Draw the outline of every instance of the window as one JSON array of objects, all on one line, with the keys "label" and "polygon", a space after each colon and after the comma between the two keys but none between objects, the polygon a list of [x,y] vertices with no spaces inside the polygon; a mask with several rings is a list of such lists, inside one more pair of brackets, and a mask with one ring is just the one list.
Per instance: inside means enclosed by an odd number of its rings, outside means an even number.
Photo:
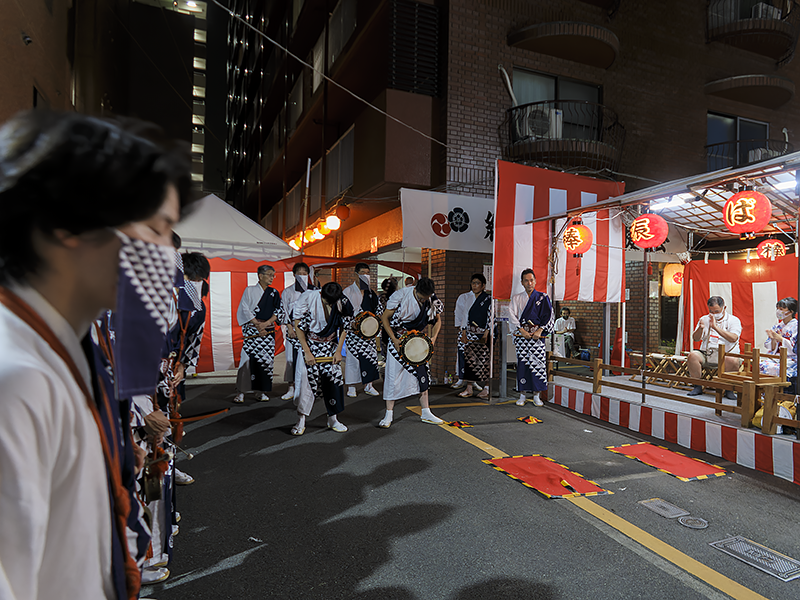
[{"label": "window", "polygon": [[513,69],[513,89],[519,105],[535,102],[562,100],[588,101],[596,104],[600,103],[601,86],[549,75],[542,74],[519,69]]},{"label": "window", "polygon": [[336,143],[328,152],[326,166],[326,203],[336,199],[342,192],[352,186],[353,182],[354,160],[354,128],[352,128],[343,136]]},{"label": "window", "polygon": [[328,59],[328,67],[330,67],[337,59],[356,27],[356,0],[340,0],[330,17],[329,28]]},{"label": "window", "polygon": [[707,167],[709,171],[746,164],[782,154],[782,151],[771,146],[769,142],[769,123],[733,116],[709,112],[707,116],[707,143],[706,147]]},{"label": "window", "polygon": [[289,134],[291,135],[295,131],[297,123],[303,111],[303,73],[300,73],[296,82],[289,96]]},{"label": "window", "polygon": [[312,65],[315,70],[312,73],[312,94],[314,93],[322,82],[322,73],[324,69],[324,31],[313,48],[312,55]]},{"label": "window", "polygon": [[601,86],[560,77],[527,71],[520,69],[513,69],[513,89],[520,109],[514,111],[515,127],[516,134],[520,139],[531,138],[599,140],[604,114],[600,105],[601,93]]}]

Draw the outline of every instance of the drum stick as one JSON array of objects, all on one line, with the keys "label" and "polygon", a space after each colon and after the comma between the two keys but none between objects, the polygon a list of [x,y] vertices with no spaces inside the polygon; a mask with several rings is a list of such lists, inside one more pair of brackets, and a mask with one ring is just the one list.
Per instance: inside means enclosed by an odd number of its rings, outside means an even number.
[{"label": "drum stick", "polygon": [[[259,334],[254,334],[256,335],[251,335],[243,337],[242,339],[245,340],[253,339],[261,337],[266,337],[265,335]],[[266,333],[274,333],[274,326],[272,327],[267,328],[263,331]]]}]

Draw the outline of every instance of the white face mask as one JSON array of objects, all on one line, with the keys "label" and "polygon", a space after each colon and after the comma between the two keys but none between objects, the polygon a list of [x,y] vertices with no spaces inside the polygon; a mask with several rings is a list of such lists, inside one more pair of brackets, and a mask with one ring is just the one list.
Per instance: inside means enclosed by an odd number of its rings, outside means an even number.
[{"label": "white face mask", "polygon": [[779,309],[777,310],[776,311],[776,316],[779,321],[781,321],[785,319],[788,315],[788,313],[780,309]]}]

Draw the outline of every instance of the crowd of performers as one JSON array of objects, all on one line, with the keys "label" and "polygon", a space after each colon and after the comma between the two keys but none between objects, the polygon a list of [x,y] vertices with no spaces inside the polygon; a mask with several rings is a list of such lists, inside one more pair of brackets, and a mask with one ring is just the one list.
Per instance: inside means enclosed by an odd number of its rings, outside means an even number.
[{"label": "crowd of performers", "polygon": [[[20,114],[0,128],[0,390],[0,599],[102,598],[138,599],[142,584],[165,580],[180,516],[176,509],[175,485],[194,481],[174,466],[184,420],[180,417],[184,374],[196,362],[204,325],[209,262],[199,253],[178,254],[173,228],[192,201],[190,159],[184,149],[163,144],[148,125],[38,110]],[[441,424],[428,405],[429,355],[411,357],[412,341],[431,351],[441,330],[443,305],[436,296],[433,281],[426,278],[397,291],[390,281],[378,296],[370,289],[367,265],[356,265],[357,282],[345,291],[337,282],[313,287],[306,264],[294,266],[295,283],[280,295],[270,285],[275,271],[267,265],[259,269],[258,287],[247,291],[238,315],[246,339],[236,401],[252,390],[259,401],[267,399],[272,386],[276,326],[286,327],[288,395],[298,410],[292,433],[301,436],[315,400],[324,401],[331,431],[348,431],[339,418],[343,409],[345,385],[373,393],[379,361],[374,343],[364,343],[355,322],[374,310],[385,340],[384,414],[378,425],[391,427],[395,401],[420,394],[422,422]],[[521,344],[518,351],[527,370],[519,378],[520,390],[537,391],[545,385],[537,343],[553,324],[549,300],[531,289],[522,273],[529,301],[518,301]],[[473,346],[485,343],[488,313],[483,277],[476,276],[462,339],[463,378],[485,379],[484,351]]]},{"label": "crowd of performers", "polygon": [[175,485],[194,481],[174,467],[174,455],[182,433],[181,405],[184,372],[196,362],[203,330],[209,263],[200,253],[179,254],[173,228],[192,201],[190,156],[184,148],[164,143],[151,125],[133,121],[119,122],[70,113],[35,111],[20,114],[0,128],[0,390],[3,406],[0,421],[0,599],[102,598],[138,599],[141,585],[165,579],[180,515],[176,510]]},{"label": "crowd of performers", "polygon": [[[431,352],[441,331],[443,304],[436,296],[433,280],[426,278],[398,290],[393,279],[384,280],[380,296],[371,289],[369,267],[365,262],[355,265],[356,282],[344,289],[334,281],[318,287],[313,285],[308,264],[298,262],[293,266],[294,284],[285,289],[281,298],[271,284],[275,270],[267,264],[258,268],[258,283],[245,289],[238,310],[238,320],[244,340],[234,402],[243,403],[245,392],[253,390],[257,400],[266,401],[272,388],[276,326],[285,326],[287,392],[281,399],[294,400],[298,420],[291,430],[292,435],[302,435],[315,401],[323,401],[328,415],[328,428],[337,432],[348,431],[338,417],[344,408],[345,385],[349,397],[357,396],[356,385],[363,385],[366,395],[381,395],[372,385],[380,378],[381,362],[385,367],[383,393],[386,409],[377,426],[388,429],[393,423],[395,401],[419,394],[422,422],[437,424],[445,422],[431,412],[428,395],[431,379],[428,360],[411,360],[404,347],[409,336],[430,330],[430,337],[425,336]],[[517,405],[524,405],[529,393],[535,405],[542,406],[541,393],[547,390],[545,337],[553,332],[554,320],[553,309],[549,296],[535,290],[536,280],[532,269],[525,269],[520,276],[524,291],[511,298],[510,317],[518,359],[517,388],[520,394]],[[483,273],[471,276],[471,291],[460,296],[456,302],[455,321],[458,331],[457,371],[460,379],[453,387],[466,387],[459,397],[471,397],[478,389],[480,398],[488,399],[488,389],[479,385],[489,379],[492,303]],[[356,323],[364,316],[377,317],[381,328],[366,336]]]},{"label": "crowd of performers", "polygon": [[[355,266],[356,282],[344,289],[338,283],[330,282],[318,287],[312,283],[309,266],[299,261],[293,267],[294,284],[285,288],[281,296],[270,285],[275,271],[270,265],[262,265],[258,270],[259,282],[245,290],[238,309],[238,321],[242,329],[244,341],[234,402],[244,402],[244,392],[254,390],[257,400],[266,401],[272,389],[276,326],[285,326],[287,393],[281,398],[295,401],[297,421],[290,431],[294,436],[305,433],[305,423],[317,399],[324,403],[328,416],[328,429],[344,433],[348,428],[337,418],[344,408],[345,386],[349,397],[357,396],[356,386],[364,385],[364,393],[373,396],[381,395],[372,384],[380,378],[381,361],[385,363],[384,396],[386,411],[379,425],[385,428],[391,427],[395,400],[419,394],[422,407],[421,417],[424,422],[438,424],[445,422],[432,414],[428,402],[430,371],[427,360],[412,365],[402,351],[400,338],[407,334],[421,334],[431,325],[430,347],[435,344],[440,331],[443,306],[436,296],[433,281],[425,278],[398,291],[393,280],[385,280],[380,295],[371,290],[369,265],[361,262]],[[367,336],[355,325],[360,316],[371,315],[376,321],[375,331]],[[383,338],[381,357],[376,342],[378,335]]]}]

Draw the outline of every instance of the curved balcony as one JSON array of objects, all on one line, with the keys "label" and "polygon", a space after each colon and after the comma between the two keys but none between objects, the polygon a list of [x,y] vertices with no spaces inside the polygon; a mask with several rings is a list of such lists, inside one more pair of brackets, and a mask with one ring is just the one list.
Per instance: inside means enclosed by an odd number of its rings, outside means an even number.
[{"label": "curved balcony", "polygon": [[619,54],[620,46],[619,38],[611,31],[596,24],[577,22],[550,22],[528,26],[508,34],[507,41],[509,46],[531,51],[608,70]]},{"label": "curved balcony", "polygon": [[774,59],[780,64],[785,64],[792,59],[800,30],[800,7],[795,0],[709,0],[708,7],[707,36],[709,41],[718,41]]},{"label": "curved balcony", "polygon": [[498,130],[504,160],[529,164],[538,164],[564,168],[580,167],[598,171],[604,169],[617,170],[620,162],[626,129],[620,124],[616,113],[604,106],[584,101],[558,100],[525,104],[508,109],[503,122]]},{"label": "curved balcony", "polygon": [[788,154],[794,151],[792,144],[784,140],[766,139],[737,140],[709,145],[705,146],[708,171],[714,171],[730,167],[737,167]]}]

